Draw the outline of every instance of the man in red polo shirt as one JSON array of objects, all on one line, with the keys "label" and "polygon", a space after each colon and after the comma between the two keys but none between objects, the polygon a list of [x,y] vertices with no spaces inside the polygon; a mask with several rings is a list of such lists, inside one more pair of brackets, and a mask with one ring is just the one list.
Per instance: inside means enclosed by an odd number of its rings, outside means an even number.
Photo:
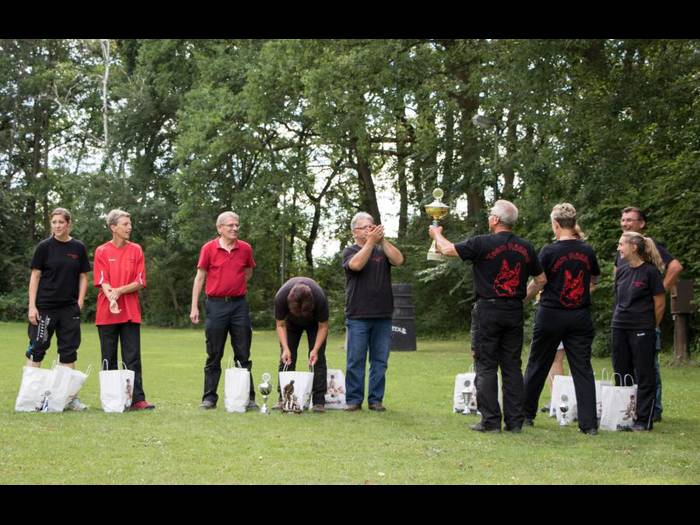
[{"label": "man in red polo shirt", "polygon": [[[217,390],[221,372],[221,363],[224,353],[227,334],[230,332],[235,361],[250,371],[252,367],[250,356],[252,329],[248,304],[246,300],[247,284],[256,265],[251,245],[237,238],[241,220],[237,214],[229,211],[219,215],[216,225],[219,236],[203,245],[201,249],[193,286],[190,319],[196,325],[200,319],[198,304],[199,296],[206,280],[206,315],[205,328],[207,357],[205,368],[204,393],[200,407],[204,409],[215,409],[218,398]],[[254,383],[251,375],[249,409],[256,409]]]},{"label": "man in red polo shirt", "polygon": [[97,296],[96,321],[100,342],[102,360],[107,360],[109,369],[116,369],[118,365],[117,354],[118,340],[121,340],[122,360],[128,369],[135,373],[131,410],[153,409],[156,407],[146,401],[142,383],[140,340],[141,311],[139,301],[138,291],[146,287],[146,279],[144,255],[141,247],[137,244],[129,241],[132,228],[129,213],[118,209],[109,211],[106,221],[113,238],[96,249],[93,268],[94,286],[100,289]]}]

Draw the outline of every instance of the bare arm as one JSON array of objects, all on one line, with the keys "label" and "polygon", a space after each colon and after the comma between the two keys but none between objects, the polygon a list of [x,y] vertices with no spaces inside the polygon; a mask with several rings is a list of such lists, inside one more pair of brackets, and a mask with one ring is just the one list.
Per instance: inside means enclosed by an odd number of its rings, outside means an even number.
[{"label": "bare arm", "polygon": [[143,284],[136,281],[117,288],[112,288],[112,296],[113,300],[117,300],[120,296],[125,294],[134,293],[144,288]]},{"label": "bare arm", "polygon": [[445,238],[442,234],[442,226],[433,227],[432,225],[429,229],[429,235],[436,243],[436,247],[437,251],[447,256],[455,257],[459,256],[455,248],[454,244]]},{"label": "bare arm", "polygon": [[589,286],[589,292],[592,294],[596,288],[600,278],[599,274],[598,276],[591,276],[591,280]]},{"label": "bare arm", "polygon": [[280,344],[282,348],[281,361],[286,364],[291,364],[291,352],[288,346],[287,332],[286,328],[286,324],[285,320],[276,320],[276,331]]},{"label": "bare arm", "polygon": [[529,302],[545,285],[547,281],[546,276],[543,271],[542,273],[534,277],[530,282],[527,287],[526,298],[525,296],[524,302]]},{"label": "bare arm", "polygon": [[246,282],[247,282],[252,278],[253,272],[253,268],[249,267],[246,267],[244,270],[244,274]]},{"label": "bare arm", "polygon": [[665,293],[661,293],[654,296],[654,304],[655,318],[656,326],[659,327],[664,315],[665,307]]},{"label": "bare arm", "polygon": [[42,272],[38,269],[32,269],[29,283],[28,296],[28,318],[31,324],[36,325],[38,324],[38,310],[36,306],[36,301],[40,277]]},{"label": "bare arm", "polygon": [[677,282],[683,269],[682,265],[680,263],[677,259],[673,259],[667,266],[664,278],[663,284],[666,291],[669,291]]},{"label": "bare arm", "polygon": [[88,278],[87,273],[81,273],[79,277],[79,286],[78,305],[81,311],[82,311],[87,290],[88,286]]},{"label": "bare arm", "polygon": [[382,247],[390,263],[394,266],[401,266],[404,262],[404,257],[402,253],[391,243],[388,240],[384,239],[382,241]]},{"label": "bare arm", "polygon": [[199,315],[198,300],[204,285],[207,273],[204,269],[198,268],[197,273],[194,280],[192,292],[190,318],[193,324],[199,323]]},{"label": "bare arm", "polygon": [[375,242],[368,240],[356,254],[352,257],[348,263],[349,269],[353,271],[361,271],[364,267],[368,261],[372,252]]},{"label": "bare arm", "polygon": [[329,321],[323,322],[318,322],[318,329],[315,343],[313,348],[310,353],[309,358],[309,366],[314,366],[318,359],[318,352],[323,344],[326,340],[328,334],[329,326]]}]

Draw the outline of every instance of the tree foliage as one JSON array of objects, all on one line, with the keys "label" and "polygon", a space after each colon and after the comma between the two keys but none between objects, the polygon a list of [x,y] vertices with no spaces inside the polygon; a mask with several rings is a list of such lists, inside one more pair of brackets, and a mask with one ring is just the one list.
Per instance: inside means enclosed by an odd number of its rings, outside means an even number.
[{"label": "tree foliage", "polygon": [[[540,247],[552,240],[548,218],[552,205],[568,200],[579,209],[580,221],[604,266],[604,279],[595,297],[594,314],[598,331],[597,350],[605,353],[612,304],[610,267],[619,234],[619,214],[622,207],[634,204],[648,210],[650,234],[664,242],[686,267],[682,278],[698,279],[700,249],[690,233],[699,220],[700,198],[693,188],[700,161],[700,45],[694,40],[478,40],[399,39],[380,40],[1,40],[0,52],[0,228],[3,233],[0,318],[24,319],[29,260],[37,241],[48,234],[48,214],[55,205],[69,208],[75,216],[74,236],[83,240],[90,251],[109,238],[103,217],[113,206],[129,210],[134,218],[134,239],[145,247],[150,283],[143,295],[147,322],[162,325],[185,325],[199,246],[216,235],[214,223],[219,212],[233,208],[242,218],[241,236],[252,243],[258,265],[249,292],[256,326],[271,326],[273,296],[281,283],[294,274],[318,278],[331,297],[335,329],[342,327],[344,287],[338,252],[350,242],[349,219],[358,210],[370,211],[377,220],[396,223],[397,242],[407,255],[407,264],[395,272],[395,280],[414,283],[418,333],[451,333],[468,327],[473,288],[469,266],[457,261],[434,267],[425,261],[427,219],[422,208],[437,185],[444,188],[448,204],[462,203],[443,223],[452,241],[484,231],[486,210],[498,197],[513,200],[522,212],[517,232]],[[494,125],[483,130],[471,122],[476,112],[492,119]]]}]

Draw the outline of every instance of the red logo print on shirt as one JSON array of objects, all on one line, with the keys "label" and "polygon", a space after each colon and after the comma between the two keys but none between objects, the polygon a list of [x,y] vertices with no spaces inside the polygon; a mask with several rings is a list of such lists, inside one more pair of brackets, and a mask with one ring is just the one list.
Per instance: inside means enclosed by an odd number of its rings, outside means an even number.
[{"label": "red logo print on shirt", "polygon": [[583,270],[579,271],[578,275],[574,278],[569,270],[565,270],[564,274],[565,278],[564,285],[560,297],[560,303],[567,307],[573,307],[577,306],[581,303],[584,293],[584,275]]},{"label": "red logo print on shirt", "polygon": [[646,282],[644,281],[633,281],[632,284],[633,287],[638,288],[645,288],[646,286]]},{"label": "red logo print on shirt", "polygon": [[517,287],[520,283],[520,273],[521,265],[519,261],[514,268],[510,268],[508,261],[504,259],[499,272],[494,281],[493,288],[497,295],[503,297],[511,297],[515,295]]}]

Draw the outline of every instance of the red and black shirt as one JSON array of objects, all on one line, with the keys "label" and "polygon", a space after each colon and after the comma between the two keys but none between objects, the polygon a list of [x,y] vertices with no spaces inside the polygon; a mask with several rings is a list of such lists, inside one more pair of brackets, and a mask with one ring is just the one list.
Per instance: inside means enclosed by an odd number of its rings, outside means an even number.
[{"label": "red and black shirt", "polygon": [[473,271],[475,292],[478,299],[499,299],[516,298],[521,300],[525,298],[528,276],[540,275],[543,271],[533,246],[527,241],[510,232],[501,232],[496,234],[480,235],[468,239],[460,243],[455,244],[455,249],[462,260],[473,260]]},{"label": "red and black shirt", "polygon": [[543,290],[540,301],[541,306],[562,309],[576,309],[588,307],[591,303],[590,292],[591,276],[599,276],[601,272],[594,250],[584,240],[559,240],[540,250],[539,259],[547,278],[547,282]]}]

